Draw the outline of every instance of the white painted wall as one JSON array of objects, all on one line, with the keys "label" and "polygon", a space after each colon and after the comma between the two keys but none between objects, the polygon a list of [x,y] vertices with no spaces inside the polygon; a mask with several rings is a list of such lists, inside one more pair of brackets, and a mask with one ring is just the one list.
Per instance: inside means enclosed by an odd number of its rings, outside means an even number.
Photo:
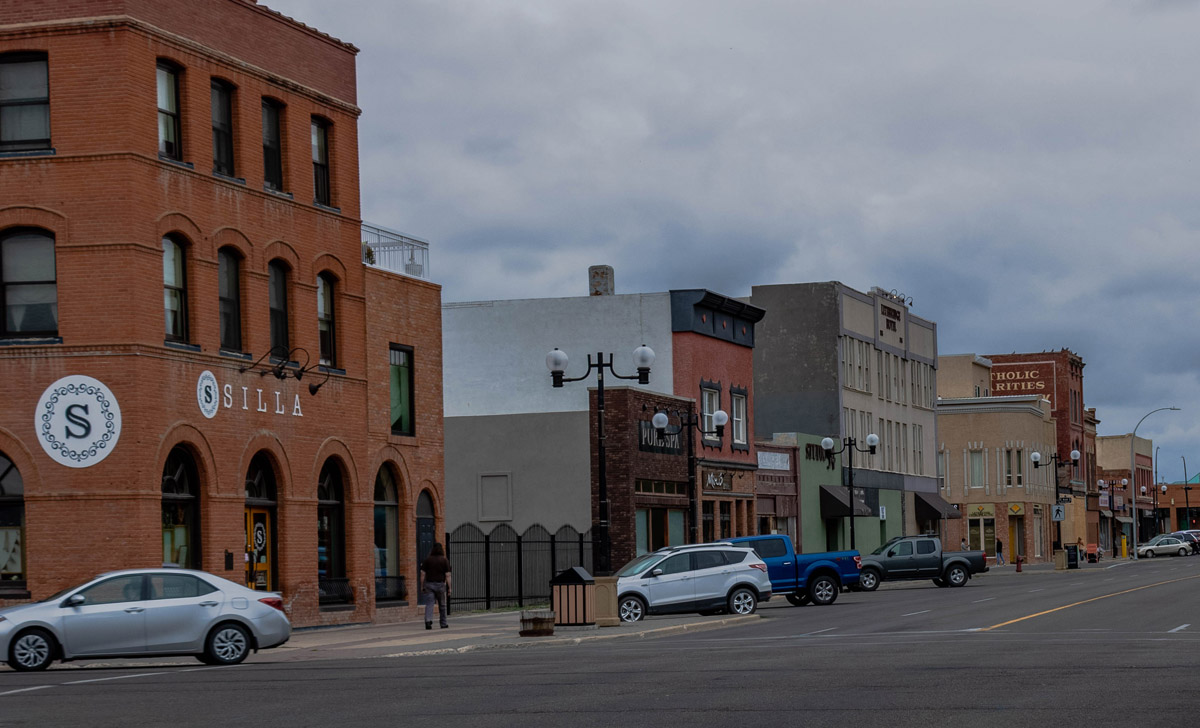
[{"label": "white painted wall", "polygon": [[[567,378],[584,375],[588,355],[612,354],[617,372],[628,375],[637,373],[632,361],[632,350],[644,343],[657,353],[648,389],[669,394],[673,391],[670,295],[665,293],[453,303],[443,304],[443,380],[445,417],[550,412],[583,411],[588,409],[588,389],[597,383],[594,371],[586,380],[553,389],[544,356],[556,346],[568,354]],[[605,385],[620,386],[630,383],[607,376]]]}]

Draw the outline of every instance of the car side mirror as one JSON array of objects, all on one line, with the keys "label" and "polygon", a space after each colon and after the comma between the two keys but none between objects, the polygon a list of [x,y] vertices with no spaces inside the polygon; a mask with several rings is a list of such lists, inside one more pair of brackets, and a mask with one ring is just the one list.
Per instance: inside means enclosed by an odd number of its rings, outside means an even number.
[{"label": "car side mirror", "polygon": [[656,568],[650,572],[650,576],[655,577],[659,576],[663,574],[663,570],[660,568]]},{"label": "car side mirror", "polygon": [[893,549],[888,551],[887,556],[889,557],[893,557],[896,555],[896,551]]},{"label": "car side mirror", "polygon": [[63,605],[67,607],[73,607],[83,605],[86,601],[86,597],[81,594],[74,594],[64,601]]}]

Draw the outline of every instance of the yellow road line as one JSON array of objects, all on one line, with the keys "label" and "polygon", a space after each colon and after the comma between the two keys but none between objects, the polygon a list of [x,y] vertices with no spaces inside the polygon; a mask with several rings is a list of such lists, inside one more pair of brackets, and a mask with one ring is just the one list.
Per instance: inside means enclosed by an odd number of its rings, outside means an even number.
[{"label": "yellow road line", "polygon": [[1004,622],[981,629],[978,631],[988,631],[1037,617],[1084,604],[1161,585],[1187,580],[1200,578],[1200,574],[1160,582],[1088,599],[1074,603],[1058,607]]}]

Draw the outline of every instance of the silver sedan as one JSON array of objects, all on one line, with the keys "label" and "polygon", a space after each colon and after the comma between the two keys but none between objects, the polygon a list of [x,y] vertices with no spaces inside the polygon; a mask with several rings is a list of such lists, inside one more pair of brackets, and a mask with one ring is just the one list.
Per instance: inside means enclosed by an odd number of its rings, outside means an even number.
[{"label": "silver sedan", "polygon": [[138,569],[106,573],[82,585],[68,589],[39,602],[0,609],[0,653],[12,668],[23,671],[44,670],[54,659],[69,660],[111,657],[193,655],[206,664],[230,665],[242,662],[251,651],[278,646],[289,640],[291,628],[279,594],[254,590],[205,572],[179,569]]},{"label": "silver sedan", "polygon": [[1184,556],[1191,552],[1190,544],[1186,543],[1178,538],[1170,536],[1157,536],[1149,542],[1138,547],[1137,552],[1140,558],[1151,558],[1161,555],[1175,555]]}]

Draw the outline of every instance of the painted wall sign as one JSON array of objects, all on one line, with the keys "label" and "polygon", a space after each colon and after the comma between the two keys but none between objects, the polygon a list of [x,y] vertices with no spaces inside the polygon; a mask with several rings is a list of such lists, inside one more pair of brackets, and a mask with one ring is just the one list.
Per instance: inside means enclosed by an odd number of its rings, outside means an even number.
[{"label": "painted wall sign", "polygon": [[1024,507],[1022,503],[1010,503],[1009,508],[1009,515],[1014,516],[1020,516],[1024,515]]},{"label": "painted wall sign", "polygon": [[666,454],[682,454],[683,450],[681,433],[665,433],[660,435],[658,430],[648,421],[639,421],[639,451],[652,452]]},{"label": "painted wall sign", "polygon": [[711,490],[732,491],[733,481],[733,474],[722,471],[707,471],[705,478],[705,488]]},{"label": "painted wall sign", "polygon": [[778,470],[782,470],[786,471],[791,469],[790,462],[790,455],[787,453],[774,452],[759,450],[757,452],[758,467],[761,469]]},{"label": "painted wall sign", "polygon": [[280,391],[246,386],[236,386],[228,382],[221,386],[212,371],[205,370],[199,376],[196,387],[197,402],[204,416],[210,419],[216,416],[219,408],[230,409],[251,410],[264,413],[269,412],[279,415],[303,416],[299,394],[293,394],[290,408],[287,403],[288,395]]},{"label": "painted wall sign", "polygon": [[71,375],[55,381],[42,394],[36,407],[34,425],[38,440],[47,454],[59,464],[74,468],[86,468],[104,460],[116,446],[121,432],[121,412],[116,398],[110,389],[100,381],[84,375]]},{"label": "painted wall sign", "polygon": [[991,371],[991,389],[993,395],[1006,395],[1035,394],[1044,396],[1054,402],[1055,386],[1055,367],[1053,362],[1025,362],[1008,364],[994,364]]}]

